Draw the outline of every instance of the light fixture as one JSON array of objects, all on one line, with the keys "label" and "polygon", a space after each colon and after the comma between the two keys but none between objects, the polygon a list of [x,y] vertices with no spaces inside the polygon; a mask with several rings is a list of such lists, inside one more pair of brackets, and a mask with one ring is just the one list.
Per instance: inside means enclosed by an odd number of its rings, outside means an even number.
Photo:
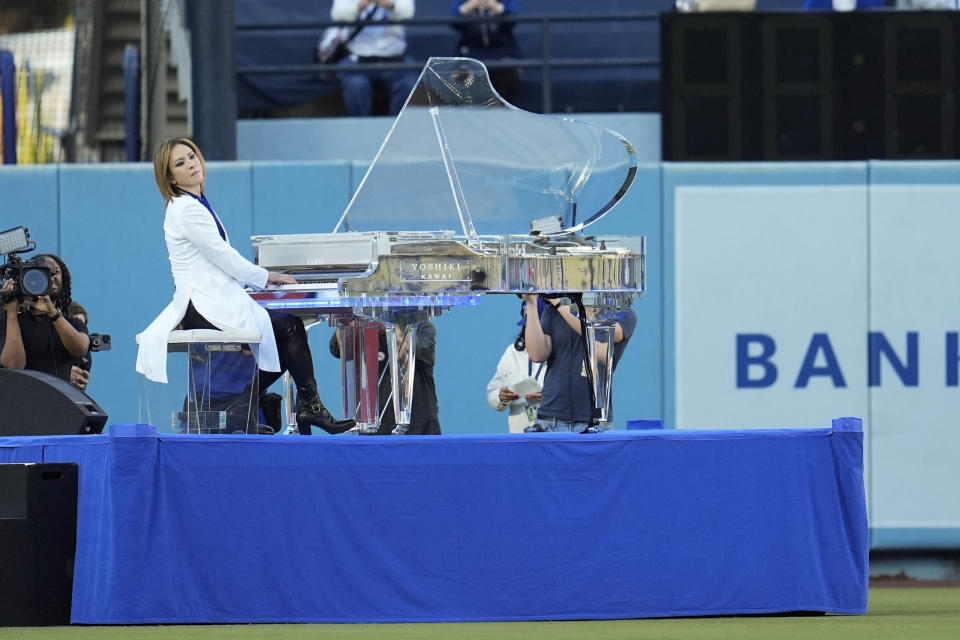
[{"label": "light fixture", "polygon": [[0,254],[10,254],[20,252],[29,249],[30,245],[28,229],[24,225],[0,232]]}]

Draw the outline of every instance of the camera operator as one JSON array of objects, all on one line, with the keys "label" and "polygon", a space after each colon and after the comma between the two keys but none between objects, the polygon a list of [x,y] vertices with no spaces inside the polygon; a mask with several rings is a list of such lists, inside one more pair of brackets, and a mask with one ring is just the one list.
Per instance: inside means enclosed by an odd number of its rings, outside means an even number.
[{"label": "camera operator", "polygon": [[51,254],[40,255],[51,274],[51,294],[43,296],[17,298],[14,280],[5,280],[1,288],[4,312],[0,326],[0,367],[12,369],[31,369],[54,375],[84,389],[87,381],[72,373],[89,350],[90,343],[86,326],[78,320],[67,317],[60,311],[69,307],[71,301],[71,283],[69,271],[60,258]]}]

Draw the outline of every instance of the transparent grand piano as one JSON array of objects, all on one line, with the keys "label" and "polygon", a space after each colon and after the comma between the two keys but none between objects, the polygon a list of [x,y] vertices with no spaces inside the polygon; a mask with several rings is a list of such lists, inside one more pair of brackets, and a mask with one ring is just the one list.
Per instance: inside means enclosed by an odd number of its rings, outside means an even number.
[{"label": "transparent grand piano", "polygon": [[398,434],[404,433],[410,421],[417,332],[423,320],[458,307],[478,305],[483,295],[535,292],[554,297],[568,297],[599,309],[585,330],[595,421],[602,427],[609,416],[613,349],[606,350],[607,362],[597,362],[595,343],[612,339],[613,314],[629,307],[645,288],[645,238],[641,236],[583,236],[583,230],[614,208],[631,186],[637,171],[637,156],[631,144],[618,134],[590,123],[526,113],[503,101],[491,86],[485,66],[469,58],[431,58],[332,233],[254,236],[252,240],[257,264],[296,276],[298,284],[252,294],[262,305],[301,316],[308,326],[324,320],[339,330],[344,417],[355,419],[361,431],[376,432],[385,407],[378,406],[378,333],[386,328],[392,401]]}]

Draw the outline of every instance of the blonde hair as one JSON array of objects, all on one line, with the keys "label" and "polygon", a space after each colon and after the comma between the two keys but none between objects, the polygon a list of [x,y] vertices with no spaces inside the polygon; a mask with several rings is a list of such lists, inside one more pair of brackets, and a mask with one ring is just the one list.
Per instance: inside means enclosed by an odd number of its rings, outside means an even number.
[{"label": "blonde hair", "polygon": [[205,187],[206,170],[204,158],[198,146],[191,140],[187,138],[165,138],[159,142],[155,148],[153,156],[155,179],[158,187],[167,204],[181,193],[172,183],[172,177],[169,166],[172,149],[176,146],[181,144],[191,148],[200,161],[203,174]]}]

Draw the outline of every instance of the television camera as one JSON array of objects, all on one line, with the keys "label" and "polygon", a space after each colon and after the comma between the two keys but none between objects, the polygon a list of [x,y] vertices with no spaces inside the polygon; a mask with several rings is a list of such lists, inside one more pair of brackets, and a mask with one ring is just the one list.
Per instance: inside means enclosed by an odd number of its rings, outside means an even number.
[{"label": "television camera", "polygon": [[29,230],[25,227],[21,226],[0,232],[0,254],[6,254],[6,262],[0,266],[0,283],[9,280],[14,280],[14,291],[4,294],[4,303],[13,298],[22,300],[26,297],[34,298],[51,294],[52,276],[50,270],[46,267],[43,258],[37,257],[27,260],[21,259],[18,254],[33,251],[36,247],[36,242],[29,240]]}]

